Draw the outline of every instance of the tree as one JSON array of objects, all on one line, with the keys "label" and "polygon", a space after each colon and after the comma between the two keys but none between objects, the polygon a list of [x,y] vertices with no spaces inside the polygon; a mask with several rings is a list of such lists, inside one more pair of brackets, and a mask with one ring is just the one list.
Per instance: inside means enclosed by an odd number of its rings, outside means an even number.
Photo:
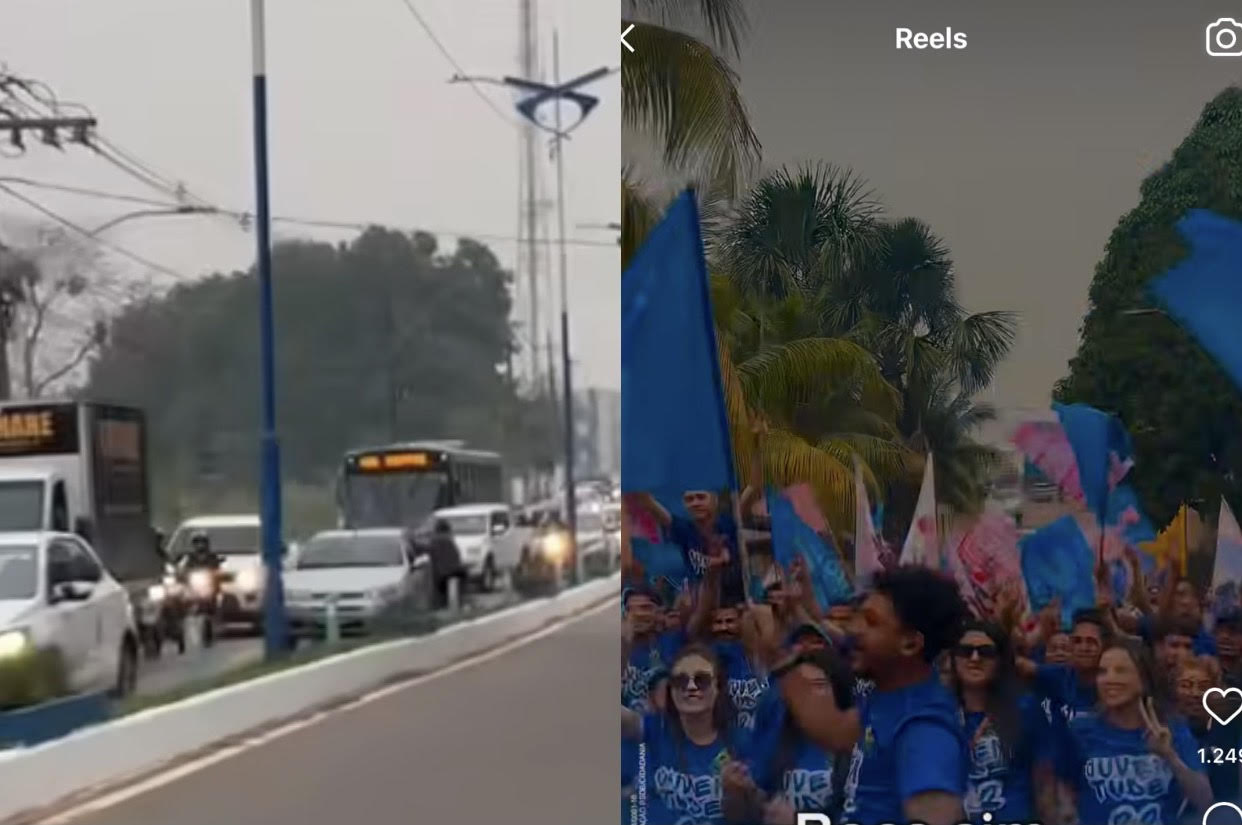
[{"label": "tree", "polygon": [[1174,225],[1191,208],[1205,208],[1232,218],[1242,217],[1242,89],[1229,87],[1206,105],[1193,129],[1165,165],[1142,182],[1139,204],[1119,220],[1093,276],[1079,348],[1070,365],[1069,374],[1055,387],[1055,398],[1065,402],[1083,402],[1120,415],[1133,437],[1137,463],[1130,476],[1150,516],[1161,524],[1171,519],[1182,501],[1203,499],[1213,508],[1223,494],[1235,507],[1242,502],[1242,488],[1234,469],[1242,465],[1242,395],[1198,344],[1172,320],[1158,312],[1143,312],[1152,305],[1146,291],[1148,282],[1181,260],[1188,252]]},{"label": "tree", "polygon": [[[885,221],[881,206],[864,182],[849,170],[815,163],[792,170],[782,168],[765,177],[748,192],[712,241],[719,265],[742,293],[801,316],[805,334],[852,341],[873,356],[882,377],[899,395],[897,429],[907,448],[936,457],[938,497],[960,511],[971,512],[981,504],[995,452],[970,439],[975,428],[994,414],[990,407],[971,401],[989,382],[1013,343],[1017,318],[1010,312],[967,313],[958,300],[951,256],[946,244],[918,219]],[[888,514],[894,525],[908,523],[917,492],[921,461],[913,464],[907,477],[890,480]]]},{"label": "tree", "polygon": [[[330,490],[344,451],[355,447],[418,438],[459,438],[483,449],[497,449],[508,456],[510,469],[551,462],[557,441],[546,421],[546,400],[522,400],[502,368],[515,348],[510,322],[509,275],[486,247],[464,238],[451,253],[440,252],[433,236],[408,234],[376,227],[345,245],[293,241],[277,244],[272,252],[276,313],[278,411],[284,474],[289,481]],[[107,342],[91,363],[85,394],[133,403],[147,411],[157,493],[208,486],[215,477],[239,489],[257,489],[258,362],[257,282],[252,272],[234,272],[183,284],[166,294],[131,303],[112,321]],[[165,513],[176,507],[166,494],[159,502]]]}]

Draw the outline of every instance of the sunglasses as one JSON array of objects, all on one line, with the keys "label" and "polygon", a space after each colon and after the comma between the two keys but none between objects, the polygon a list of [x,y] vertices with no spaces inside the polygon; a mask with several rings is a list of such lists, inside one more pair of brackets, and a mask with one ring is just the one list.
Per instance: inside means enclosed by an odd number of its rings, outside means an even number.
[{"label": "sunglasses", "polygon": [[996,647],[992,645],[978,645],[958,644],[955,649],[955,655],[960,658],[968,659],[977,654],[981,660],[991,660],[996,659],[998,655],[998,651]]},{"label": "sunglasses", "polygon": [[700,671],[692,674],[683,672],[673,674],[670,679],[671,684],[675,689],[685,692],[692,683],[697,691],[704,692],[714,683],[714,676],[711,672]]}]

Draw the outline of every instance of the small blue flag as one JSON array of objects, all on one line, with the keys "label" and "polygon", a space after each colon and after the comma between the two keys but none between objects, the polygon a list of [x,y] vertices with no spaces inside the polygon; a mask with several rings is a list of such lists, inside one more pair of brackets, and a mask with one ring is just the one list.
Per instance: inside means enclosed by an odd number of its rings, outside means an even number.
[{"label": "small blue flag", "polygon": [[725,410],[698,215],[693,192],[687,191],[678,197],[638,251],[622,278],[622,484],[625,491],[661,492],[677,495],[686,490],[720,491],[736,487],[727,414]]},{"label": "small blue flag", "polygon": [[849,602],[853,595],[853,589],[841,564],[840,557],[827,540],[799,517],[793,503],[785,496],[769,488],[767,492],[767,505],[771,523],[771,534],[774,560],[786,571],[799,555],[804,559],[815,593],[815,597],[821,609]]},{"label": "small blue flag", "polygon": [[1079,610],[1095,607],[1096,599],[1095,578],[1095,554],[1074,517],[1067,515],[1035,531],[1019,540],[1022,570],[1032,610],[1041,610],[1057,596],[1061,599],[1062,627],[1069,627],[1074,613]]},{"label": "small blue flag", "polygon": [[1177,228],[1190,245],[1190,255],[1148,284],[1150,292],[1185,329],[1191,333],[1237,385],[1242,390],[1242,338],[1239,334],[1239,320],[1242,316],[1242,223],[1202,209],[1190,210],[1178,223]]},{"label": "small blue flag", "polygon": [[1082,489],[1088,508],[1103,524],[1107,511],[1109,494],[1133,461],[1133,450],[1129,436],[1120,420],[1114,416],[1085,404],[1066,404],[1054,403],[1053,407],[1074,453]]}]

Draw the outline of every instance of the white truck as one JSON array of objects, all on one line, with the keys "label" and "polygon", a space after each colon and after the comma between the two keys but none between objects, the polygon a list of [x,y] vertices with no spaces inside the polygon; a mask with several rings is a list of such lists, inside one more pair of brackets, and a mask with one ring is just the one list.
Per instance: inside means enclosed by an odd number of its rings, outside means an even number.
[{"label": "white truck", "polygon": [[0,533],[48,531],[77,534],[90,544],[111,576],[127,590],[139,618],[148,586],[161,580],[165,563],[150,518],[145,420],[140,409],[80,401],[41,401],[0,402]]}]

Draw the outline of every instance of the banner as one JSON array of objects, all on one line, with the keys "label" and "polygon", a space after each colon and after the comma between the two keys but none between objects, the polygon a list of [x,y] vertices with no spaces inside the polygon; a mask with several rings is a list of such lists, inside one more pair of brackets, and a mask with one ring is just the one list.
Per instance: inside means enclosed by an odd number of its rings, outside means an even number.
[{"label": "banner", "polygon": [[1019,540],[1021,566],[1031,610],[1037,612],[1050,603],[1054,597],[1060,597],[1062,626],[1068,628],[1075,611],[1096,607],[1095,570],[1096,552],[1088,543],[1074,516],[1067,515],[1035,531]]},{"label": "banner", "polygon": [[[1000,511],[987,511],[964,532],[953,532],[946,544],[946,554],[962,595],[967,604],[977,617],[992,617],[996,598],[1006,583],[1021,581],[1023,573],[1019,555],[1017,526],[1009,515]],[[1025,604],[1021,604],[1023,611],[1019,615],[1025,614]]]},{"label": "banner", "polygon": [[856,455],[853,459],[854,467],[855,502],[854,548],[855,582],[858,589],[863,590],[869,588],[875,574],[882,570],[881,560],[881,545],[872,518],[861,463]]},{"label": "banner", "polygon": [[1238,387],[1242,389],[1242,339],[1238,334],[1238,320],[1242,315],[1242,273],[1238,263],[1242,258],[1242,223],[1202,209],[1188,211],[1176,226],[1190,246],[1190,254],[1164,274],[1152,280],[1148,288],[1152,294],[1185,329],[1193,335]]},{"label": "banner", "polygon": [[1073,450],[1060,423],[1051,421],[1028,421],[1020,425],[1011,440],[1019,449],[1033,468],[1041,475],[1060,489],[1064,498],[1079,502],[1083,501],[1083,494]]},{"label": "banner", "polygon": [[900,561],[902,565],[923,565],[939,569],[941,561],[937,538],[936,505],[934,478],[934,464],[932,455],[928,453],[921,487],[912,522],[901,552]]},{"label": "banner", "polygon": [[[823,610],[835,605],[848,603],[853,595],[853,589],[842,565],[840,556],[830,542],[826,521],[815,505],[811,489],[806,485],[797,485],[792,495],[769,488],[767,492],[767,507],[771,522],[773,557],[787,572],[796,557],[801,556],[807,567],[817,602]],[[814,508],[808,518],[801,516],[794,501],[799,499],[804,510]],[[824,530],[816,530],[811,523],[822,525]]]},{"label": "banner", "polygon": [[1216,554],[1211,585],[1209,622],[1229,611],[1235,611],[1242,607],[1239,590],[1242,585],[1242,531],[1228,503],[1222,497],[1217,535]]}]

